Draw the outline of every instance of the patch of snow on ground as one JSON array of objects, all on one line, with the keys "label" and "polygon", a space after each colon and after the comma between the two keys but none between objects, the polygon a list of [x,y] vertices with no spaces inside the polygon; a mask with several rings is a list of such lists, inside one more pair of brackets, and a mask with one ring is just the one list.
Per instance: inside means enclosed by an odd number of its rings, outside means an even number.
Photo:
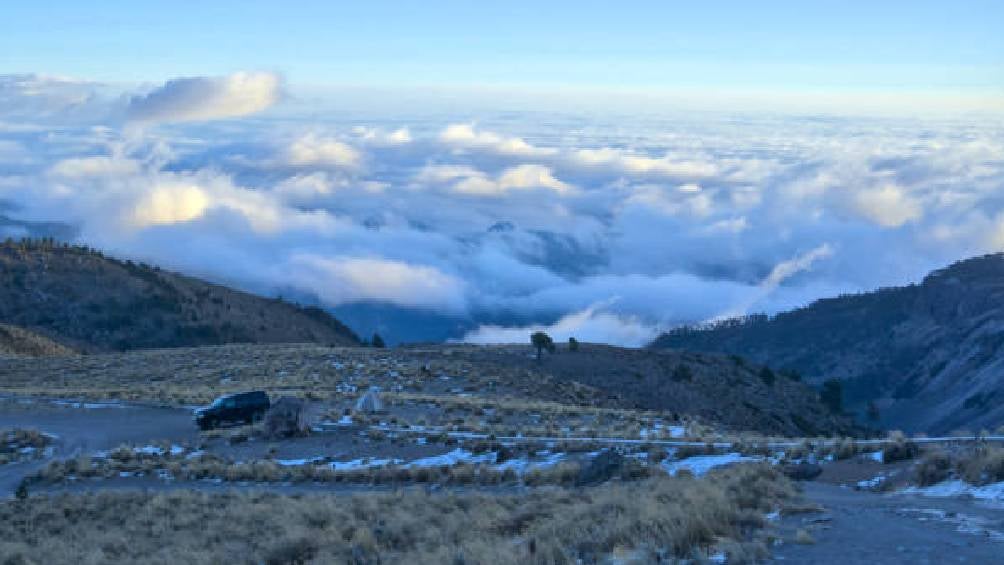
[{"label": "patch of snow on ground", "polygon": [[974,486],[959,480],[950,480],[926,487],[910,487],[903,490],[904,494],[917,494],[932,497],[950,497],[969,496],[975,499],[984,501],[1004,503],[1004,482],[1000,482],[982,486]]},{"label": "patch of snow on ground", "polygon": [[744,456],[739,453],[729,453],[721,455],[714,455],[696,456],[676,461],[664,461],[661,465],[666,472],[671,475],[675,475],[681,470],[688,470],[697,476],[701,476],[713,469],[719,467],[737,463],[763,461],[762,457],[750,457]]},{"label": "patch of snow on ground", "polygon": [[495,470],[502,471],[511,470],[520,475],[535,469],[541,469],[551,467],[558,464],[566,458],[566,454],[562,453],[549,453],[543,454],[543,459],[534,461],[527,458],[521,458],[511,459],[495,466]]},{"label": "patch of snow on ground", "polygon": [[324,457],[316,457],[312,458],[292,459],[278,459],[274,460],[275,463],[282,466],[294,466],[305,465],[311,463],[315,463],[324,460]]},{"label": "patch of snow on ground", "polygon": [[887,478],[884,473],[879,475],[871,479],[859,481],[855,484],[859,488],[868,489],[872,489],[877,487],[883,483]]},{"label": "patch of snow on ground", "polygon": [[330,463],[330,467],[334,470],[338,471],[362,469],[385,466],[391,464],[401,463],[401,459],[384,459],[362,458],[349,461],[341,462],[334,462]]},{"label": "patch of snow on ground", "polygon": [[454,465],[460,463],[478,463],[493,462],[497,456],[494,452],[477,455],[461,448],[459,448],[444,454],[417,459],[404,466],[409,468],[418,467],[434,467]]}]

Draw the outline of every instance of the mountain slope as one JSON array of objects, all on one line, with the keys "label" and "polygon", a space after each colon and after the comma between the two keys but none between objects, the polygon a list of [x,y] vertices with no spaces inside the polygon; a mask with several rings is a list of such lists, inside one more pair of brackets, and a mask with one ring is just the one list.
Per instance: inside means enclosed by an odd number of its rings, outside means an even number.
[{"label": "mountain slope", "polygon": [[264,298],[145,265],[109,258],[85,248],[55,245],[48,241],[20,242],[0,242],[0,321],[27,329],[83,352],[92,352],[244,342],[256,343],[311,342],[338,345],[356,345],[357,337],[338,320],[317,308],[304,308],[278,300]]},{"label": "mountain slope", "polygon": [[535,361],[530,345],[468,346],[451,346],[454,357],[474,362],[487,374],[492,374],[492,366],[521,369],[528,374],[541,373],[561,382],[576,382],[604,392],[619,406],[666,411],[698,416],[706,420],[722,424],[733,430],[754,430],[765,433],[791,436],[853,434],[860,432],[849,419],[832,413],[822,404],[818,395],[808,386],[772,372],[764,376],[762,367],[722,355],[626,348],[584,343],[574,353],[562,344],[555,354],[546,354],[540,363]]},{"label": "mountain slope", "polygon": [[994,254],[962,261],[928,275],[921,284],[817,301],[807,307],[772,317],[758,316],[724,322],[708,328],[683,328],[660,336],[651,346],[734,353],[771,366],[797,369],[813,384],[832,377],[842,379],[847,407],[860,413],[873,401],[879,409],[881,425],[941,433],[958,428],[998,427],[1004,420],[1004,254]]},{"label": "mountain slope", "polygon": [[0,355],[14,355],[34,357],[73,355],[74,351],[47,338],[15,326],[0,323]]}]

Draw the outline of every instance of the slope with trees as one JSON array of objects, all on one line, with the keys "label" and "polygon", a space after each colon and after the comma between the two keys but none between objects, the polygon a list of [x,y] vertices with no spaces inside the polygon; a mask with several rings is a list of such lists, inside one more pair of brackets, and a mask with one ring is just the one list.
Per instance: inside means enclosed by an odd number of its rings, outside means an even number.
[{"label": "slope with trees", "polygon": [[1004,422],[1004,328],[1004,254],[993,254],[962,261],[928,275],[921,283],[862,294],[819,300],[804,308],[770,317],[761,315],[726,321],[707,327],[676,329],[657,338],[652,347],[737,354],[774,367],[796,369],[813,385],[820,386],[829,379],[839,379],[843,403],[862,418],[891,427],[938,432],[962,428],[996,427]]},{"label": "slope with trees", "polygon": [[303,307],[277,299],[269,299],[139,263],[118,260],[87,248],[55,243],[51,240],[17,241],[0,242],[0,322],[15,325],[82,352],[95,352],[168,347],[208,345],[240,342],[253,343],[308,342],[336,345],[357,345],[359,340],[352,331],[326,312],[316,307]]}]

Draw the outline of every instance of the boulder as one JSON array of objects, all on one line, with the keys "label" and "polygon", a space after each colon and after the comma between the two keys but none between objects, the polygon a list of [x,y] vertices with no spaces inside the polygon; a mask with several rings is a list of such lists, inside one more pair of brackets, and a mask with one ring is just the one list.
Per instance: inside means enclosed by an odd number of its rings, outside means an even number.
[{"label": "boulder", "polygon": [[625,465],[625,457],[619,452],[613,449],[606,449],[598,454],[587,464],[580,469],[576,482],[576,486],[587,486],[601,484],[620,474]]},{"label": "boulder", "polygon": [[810,481],[818,477],[822,472],[822,468],[819,464],[808,462],[802,462],[782,465],[781,470],[785,475],[794,480]]},{"label": "boulder", "polygon": [[273,437],[286,437],[298,435],[304,435],[310,431],[306,416],[305,403],[302,399],[285,396],[275,401],[267,412],[264,419],[264,428],[267,435]]}]

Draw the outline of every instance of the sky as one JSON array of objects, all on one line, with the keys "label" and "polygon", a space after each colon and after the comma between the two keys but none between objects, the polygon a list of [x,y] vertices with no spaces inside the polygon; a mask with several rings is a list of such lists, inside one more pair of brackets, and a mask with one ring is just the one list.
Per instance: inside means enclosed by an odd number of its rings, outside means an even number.
[{"label": "sky", "polygon": [[231,2],[195,3],[53,2],[40,9],[21,2],[7,7],[0,28],[0,237],[52,235],[269,296],[281,295],[330,308],[363,335],[378,330],[390,341],[453,338],[475,342],[520,341],[532,330],[544,329],[556,336],[637,346],[676,325],[799,307],[818,298],[919,281],[928,271],[969,256],[1004,250],[1004,40],[996,28],[1004,9],[992,2],[545,3],[311,3]]},{"label": "sky", "polygon": [[553,1],[468,2],[464,1],[277,2],[222,0],[202,3],[108,1],[97,3],[54,1],[42,5],[20,2],[6,6],[0,36],[0,67],[10,72],[41,72],[111,82],[160,81],[173,76],[218,75],[244,70],[277,71],[296,85],[437,86],[495,85],[515,88],[554,87],[782,91],[914,92],[936,95],[1000,95],[1004,84],[1004,40],[998,26],[1004,19],[1004,5],[994,1],[661,2]]}]

